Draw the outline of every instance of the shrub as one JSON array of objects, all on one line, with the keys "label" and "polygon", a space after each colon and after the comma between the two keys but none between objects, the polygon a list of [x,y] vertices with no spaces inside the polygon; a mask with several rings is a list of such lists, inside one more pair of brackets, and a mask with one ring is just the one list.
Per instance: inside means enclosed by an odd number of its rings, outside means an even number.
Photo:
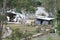
[{"label": "shrub", "polygon": [[51,36],[48,36],[47,40],[53,40]]},{"label": "shrub", "polygon": [[58,33],[60,36],[60,22],[57,27]]},{"label": "shrub", "polygon": [[36,30],[37,33],[40,33],[41,29],[40,31],[40,27],[37,27]]}]

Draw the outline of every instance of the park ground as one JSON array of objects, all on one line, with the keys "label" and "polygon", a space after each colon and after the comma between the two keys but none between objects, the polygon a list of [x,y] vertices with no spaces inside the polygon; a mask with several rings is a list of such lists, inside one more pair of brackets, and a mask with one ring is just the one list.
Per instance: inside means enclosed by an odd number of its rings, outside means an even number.
[{"label": "park ground", "polygon": [[[20,24],[8,24],[4,26],[9,27],[14,30],[14,29],[19,28],[19,30],[24,32],[25,28],[26,29],[28,30],[34,34],[36,34],[35,30],[36,32],[36,27],[29,25],[31,26],[28,26]],[[33,40],[60,40],[60,35],[59,37],[57,33],[50,33],[42,36],[41,36],[34,38],[31,39]],[[9,39],[4,39],[7,40]]]}]

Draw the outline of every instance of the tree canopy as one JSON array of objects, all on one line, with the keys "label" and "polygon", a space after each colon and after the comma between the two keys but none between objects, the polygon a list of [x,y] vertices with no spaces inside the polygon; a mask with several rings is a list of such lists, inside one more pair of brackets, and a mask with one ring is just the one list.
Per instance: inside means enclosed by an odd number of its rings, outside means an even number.
[{"label": "tree canopy", "polygon": [[19,11],[21,11],[21,9],[23,9],[27,11],[34,12],[35,11],[36,1],[37,0],[10,0],[6,1],[7,3],[6,2],[6,7],[11,8],[15,8]]},{"label": "tree canopy", "polygon": [[[27,11],[34,12],[35,10],[35,8],[37,4],[36,3],[37,1],[41,2],[48,11],[52,10],[55,6],[54,7],[55,0],[6,0],[6,7],[10,8],[14,8],[18,9],[19,12],[22,8],[26,10]],[[57,5],[57,10],[60,10],[60,0],[56,0],[56,5],[57,3],[56,7]],[[0,0],[0,7],[4,6],[3,5],[3,0]]]},{"label": "tree canopy", "polygon": [[[34,12],[36,9],[37,4],[37,0],[6,0],[6,9],[7,7],[11,9],[15,8],[19,11],[21,11],[21,9],[24,9],[25,11]],[[0,1],[1,3],[1,7],[3,3],[3,1],[2,0]]]}]

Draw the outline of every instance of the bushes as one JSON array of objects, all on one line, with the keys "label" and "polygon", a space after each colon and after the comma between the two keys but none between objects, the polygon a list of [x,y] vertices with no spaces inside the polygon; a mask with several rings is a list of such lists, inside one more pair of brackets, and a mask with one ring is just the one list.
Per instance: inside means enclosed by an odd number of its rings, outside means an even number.
[{"label": "bushes", "polygon": [[37,27],[36,30],[37,33],[40,33],[41,30],[40,27]]},{"label": "bushes", "polygon": [[47,40],[53,40],[51,36],[48,36]]},{"label": "bushes", "polygon": [[6,21],[7,19],[6,15],[1,15],[0,13],[0,21]]},{"label": "bushes", "polygon": [[60,22],[57,27],[58,34],[60,35]]},{"label": "bushes", "polygon": [[58,33],[60,36],[60,10],[58,10],[57,19],[57,27]]},{"label": "bushes", "polygon": [[8,40],[20,40],[22,38],[23,32],[19,31],[18,27],[17,29],[13,30],[12,29],[12,33]]},{"label": "bushes", "polygon": [[9,39],[10,40],[19,40],[23,38],[25,39],[23,40],[31,40],[32,33],[31,33],[27,31],[24,33],[23,32],[18,29],[20,28],[15,28],[17,29],[13,30],[12,34]]}]

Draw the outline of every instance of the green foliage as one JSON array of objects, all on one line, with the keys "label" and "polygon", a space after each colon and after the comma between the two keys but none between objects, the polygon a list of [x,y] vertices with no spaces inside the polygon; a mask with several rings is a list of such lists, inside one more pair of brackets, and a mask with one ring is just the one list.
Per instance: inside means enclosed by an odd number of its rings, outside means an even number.
[{"label": "green foliage", "polygon": [[[34,12],[35,10],[35,8],[34,8],[36,5],[36,0],[6,0],[6,9],[7,7],[11,9],[15,8],[19,11],[21,11],[22,8],[27,10],[30,12]],[[1,5],[3,5],[3,1],[1,0],[0,1],[0,6],[2,6],[1,8],[3,8],[3,6]],[[30,10],[28,10],[28,9],[29,9]]]},{"label": "green foliage", "polygon": [[25,36],[22,36],[26,39],[23,40],[31,40],[31,37],[33,34],[29,32],[28,31],[27,29],[23,35]]},{"label": "green foliage", "polygon": [[58,30],[59,32],[60,30],[60,23],[59,23],[57,28]]},{"label": "green foliage", "polygon": [[41,0],[41,1],[43,5],[46,9],[49,13],[51,11],[52,12],[55,7],[55,1],[53,0]]},{"label": "green foliage", "polygon": [[28,38],[32,36],[32,33],[28,32],[23,33],[22,31],[19,31],[19,28],[15,28],[17,29],[13,30],[11,37],[10,35],[10,40],[19,40],[23,38],[25,38],[25,40],[28,39],[26,40],[31,40],[31,38]]},{"label": "green foliage", "polygon": [[[53,7],[55,2],[55,0],[7,0],[6,3],[6,7],[14,8],[18,7],[19,8],[20,6],[20,10],[22,8],[27,8],[31,6],[36,6],[36,1],[40,1],[49,11],[50,7],[52,9],[51,7]],[[56,0],[56,5],[57,3],[56,7],[57,5],[57,9],[60,9],[60,0]],[[0,6],[1,8],[3,4],[3,0],[0,0]]]},{"label": "green foliage", "polygon": [[[21,9],[26,9],[27,11],[32,12],[33,11],[34,13],[35,9],[34,6],[36,6],[35,2],[37,1],[35,0],[10,0],[7,4],[7,6],[11,8],[15,8],[19,11],[21,11]],[[28,10],[28,9],[29,9],[30,10]]]},{"label": "green foliage", "polygon": [[57,19],[57,29],[59,36],[60,34],[60,10],[58,10]]},{"label": "green foliage", "polygon": [[4,0],[0,0],[0,9],[2,6],[2,1]]},{"label": "green foliage", "polygon": [[60,22],[57,27],[58,33],[60,36]]},{"label": "green foliage", "polygon": [[30,6],[30,7],[26,9],[26,11],[31,13],[35,13],[36,9],[36,7]]},{"label": "green foliage", "polygon": [[10,37],[9,36],[9,40],[16,40],[16,37],[15,32],[16,31],[12,30],[13,31]]},{"label": "green foliage", "polygon": [[24,37],[28,37],[33,35],[33,34],[29,32],[25,32],[27,33],[24,33]]},{"label": "green foliage", "polygon": [[48,36],[47,40],[53,40],[51,36]]},{"label": "green foliage", "polygon": [[39,33],[40,33],[41,29],[40,31],[40,27],[38,27],[37,29],[36,27],[36,32]]},{"label": "green foliage", "polygon": [[23,34],[23,32],[19,31],[19,28],[14,29],[16,30],[11,30],[13,31],[10,37],[10,40],[20,40],[22,38]]},{"label": "green foliage", "polygon": [[0,13],[0,40],[2,40],[1,36],[2,38],[2,32],[3,28],[2,30],[4,22],[7,20],[6,16]]},{"label": "green foliage", "polygon": [[0,21],[6,21],[7,19],[6,15],[1,15],[0,13]]},{"label": "green foliage", "polygon": [[57,10],[60,10],[60,0],[56,0],[57,4]]},{"label": "green foliage", "polygon": [[23,32],[19,31],[19,28],[15,29],[15,31],[16,37],[21,38],[22,38]]},{"label": "green foliage", "polygon": [[[46,9],[48,11],[52,12],[54,7],[56,7],[58,11],[59,9],[60,11],[60,0],[39,0],[43,5]],[[56,3],[56,4],[55,5],[55,3]]]},{"label": "green foliage", "polygon": [[60,17],[60,10],[57,10],[57,17]]}]

